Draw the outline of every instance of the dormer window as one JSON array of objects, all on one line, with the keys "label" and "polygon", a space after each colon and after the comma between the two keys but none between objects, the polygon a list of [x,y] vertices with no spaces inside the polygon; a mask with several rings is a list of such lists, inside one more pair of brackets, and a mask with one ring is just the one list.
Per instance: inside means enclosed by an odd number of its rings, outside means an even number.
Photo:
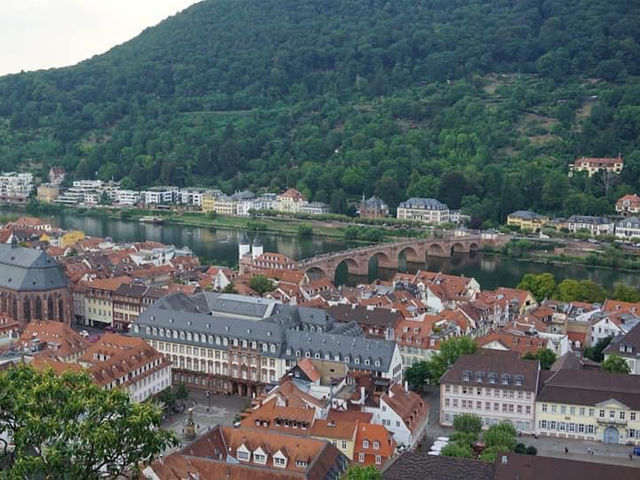
[{"label": "dormer window", "polygon": [[478,383],[482,383],[484,380],[484,373],[482,372],[477,372],[475,375],[475,381]]},{"label": "dormer window", "polygon": [[503,374],[501,379],[501,383],[504,385],[509,385],[511,380],[509,375],[507,374]]},{"label": "dormer window", "polygon": [[464,371],[463,374],[463,381],[468,382],[471,380],[471,372],[469,371]]},{"label": "dormer window", "polygon": [[301,468],[305,468],[309,465],[307,461],[301,460],[296,460],[296,466]]},{"label": "dormer window", "polygon": [[373,444],[373,448],[374,450],[378,450],[380,446],[380,445],[378,441],[374,441]]},{"label": "dormer window", "polygon": [[369,441],[365,439],[364,441],[363,439],[363,448],[369,448]]},{"label": "dormer window", "polygon": [[276,466],[282,468],[286,468],[287,463],[287,459],[281,451],[279,451],[274,454],[273,459],[274,466]]},{"label": "dormer window", "polygon": [[493,372],[490,372],[488,376],[489,383],[493,384],[497,383],[497,378],[498,380],[497,374]]},{"label": "dormer window", "polygon": [[515,385],[520,386],[524,385],[523,384],[523,380],[524,380],[522,375],[516,375],[515,378]]},{"label": "dormer window", "polygon": [[266,463],[266,455],[265,455],[261,453],[254,452],[253,457],[253,459],[255,463],[264,464]]}]

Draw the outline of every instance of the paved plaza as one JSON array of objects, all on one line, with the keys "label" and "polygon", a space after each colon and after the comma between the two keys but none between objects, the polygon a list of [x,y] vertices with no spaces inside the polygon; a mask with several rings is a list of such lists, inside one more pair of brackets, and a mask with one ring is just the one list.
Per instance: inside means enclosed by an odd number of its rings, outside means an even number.
[{"label": "paved plaza", "polygon": [[[250,400],[244,397],[217,395],[211,396],[209,409],[209,402],[204,392],[194,391],[190,391],[189,398],[185,402],[186,409],[180,413],[174,413],[168,416],[163,423],[163,427],[174,431],[181,442],[183,446],[191,442],[185,436],[185,429],[187,425],[189,414],[189,409],[193,410],[193,418],[196,428],[196,434],[198,437],[205,433],[216,425],[232,426],[235,416],[246,408],[249,404]],[[176,450],[171,448],[167,453]]]}]

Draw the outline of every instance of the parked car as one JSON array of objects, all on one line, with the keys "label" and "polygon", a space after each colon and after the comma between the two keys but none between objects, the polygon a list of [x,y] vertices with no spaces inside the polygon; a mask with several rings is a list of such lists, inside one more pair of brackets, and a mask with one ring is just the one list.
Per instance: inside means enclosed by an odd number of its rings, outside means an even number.
[{"label": "parked car", "polygon": [[87,330],[82,330],[80,333],[80,335],[86,338],[90,337],[89,336],[89,334]]},{"label": "parked car", "polygon": [[435,440],[440,441],[449,442],[449,437],[439,437]]},{"label": "parked car", "polygon": [[633,448],[633,455],[638,456],[640,456],[640,446],[637,446]]}]

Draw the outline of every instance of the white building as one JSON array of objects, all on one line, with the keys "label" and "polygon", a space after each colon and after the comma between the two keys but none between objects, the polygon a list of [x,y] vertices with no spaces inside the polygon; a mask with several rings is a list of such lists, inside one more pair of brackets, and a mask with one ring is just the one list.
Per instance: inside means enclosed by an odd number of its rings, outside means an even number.
[{"label": "white building", "polygon": [[33,177],[31,173],[23,173],[9,172],[0,175],[0,197],[4,199],[14,198],[19,199],[27,199],[33,190]]},{"label": "white building", "polygon": [[140,201],[141,195],[140,191],[128,190],[117,190],[115,202],[120,205],[127,206],[132,206],[136,205]]},{"label": "white building", "polygon": [[179,192],[180,203],[184,205],[202,206],[202,201],[204,194],[204,190],[196,188],[182,188]]},{"label": "white building", "polygon": [[159,186],[157,187],[152,187],[142,192],[141,196],[147,205],[154,204],[170,204],[175,203],[179,195],[179,188],[176,186]]},{"label": "white building", "polygon": [[310,202],[301,206],[301,213],[312,215],[320,215],[329,213],[329,207],[327,204],[320,202]]},{"label": "white building", "polygon": [[590,329],[589,336],[590,344],[594,345],[599,341],[611,336],[612,337],[616,337],[620,335],[624,335],[640,322],[640,318],[630,313],[620,315],[616,314],[610,315],[602,314],[599,319],[596,319]]},{"label": "white building", "polygon": [[464,414],[475,414],[482,418],[484,428],[502,422],[509,422],[521,433],[535,433],[535,401],[539,378],[539,362],[535,360],[521,360],[517,352],[507,351],[483,350],[478,354],[461,356],[440,379],[440,425],[451,426],[456,416]]},{"label": "white building", "polygon": [[450,219],[448,206],[433,198],[411,198],[398,204],[397,213],[397,218],[407,220],[418,221],[435,225],[448,222]]},{"label": "white building", "polygon": [[567,219],[566,225],[568,230],[574,233],[583,230],[587,230],[592,235],[610,235],[614,234],[615,226],[613,221],[603,217],[573,215]]},{"label": "white building", "polygon": [[615,230],[615,236],[621,239],[640,239],[640,218],[635,216],[624,219],[617,223]]}]

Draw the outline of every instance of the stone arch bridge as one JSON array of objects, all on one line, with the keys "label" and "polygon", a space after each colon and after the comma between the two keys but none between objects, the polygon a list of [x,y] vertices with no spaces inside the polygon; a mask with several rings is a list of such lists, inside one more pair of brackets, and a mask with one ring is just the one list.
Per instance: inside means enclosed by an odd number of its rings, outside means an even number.
[{"label": "stone arch bridge", "polygon": [[307,273],[322,273],[328,278],[333,280],[338,266],[344,262],[347,266],[349,273],[359,275],[368,275],[370,262],[376,256],[379,268],[397,269],[403,255],[407,263],[425,263],[428,257],[449,257],[455,252],[469,253],[479,249],[486,245],[499,246],[507,242],[509,238],[505,236],[490,238],[485,238],[478,236],[469,237],[454,237],[442,239],[430,239],[418,238],[396,243],[385,243],[360,247],[342,251],[324,254],[302,260],[298,264],[298,269]]}]

